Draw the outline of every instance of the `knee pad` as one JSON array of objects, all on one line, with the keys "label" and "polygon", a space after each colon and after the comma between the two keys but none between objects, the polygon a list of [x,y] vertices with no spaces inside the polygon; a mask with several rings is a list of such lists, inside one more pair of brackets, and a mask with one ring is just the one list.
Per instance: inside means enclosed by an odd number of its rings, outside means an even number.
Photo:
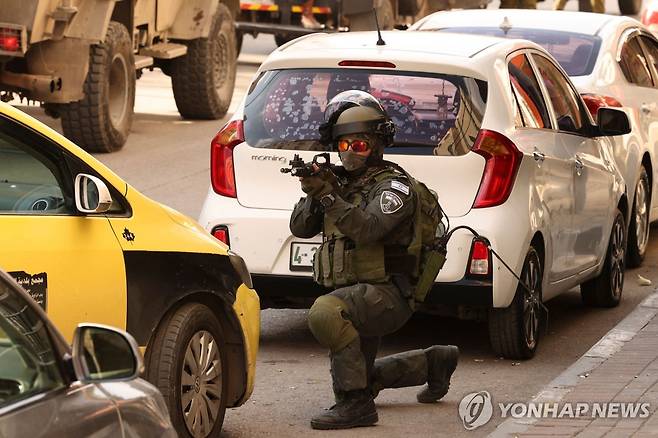
[{"label": "knee pad", "polygon": [[358,333],[350,321],[343,317],[343,312],[347,311],[347,306],[344,301],[337,297],[330,295],[323,295],[315,301],[308,314],[308,325],[310,330],[321,345],[328,348],[333,352],[337,352],[343,349],[351,342],[358,337]]}]

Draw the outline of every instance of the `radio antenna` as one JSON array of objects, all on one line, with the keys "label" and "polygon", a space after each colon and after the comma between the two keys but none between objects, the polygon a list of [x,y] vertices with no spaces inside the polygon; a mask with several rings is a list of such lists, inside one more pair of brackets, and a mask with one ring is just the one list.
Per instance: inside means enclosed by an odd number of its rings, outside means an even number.
[{"label": "radio antenna", "polygon": [[382,38],[376,10],[377,9],[373,7],[373,11],[375,19],[378,36],[378,40],[376,44],[379,46],[386,45],[385,41]]}]

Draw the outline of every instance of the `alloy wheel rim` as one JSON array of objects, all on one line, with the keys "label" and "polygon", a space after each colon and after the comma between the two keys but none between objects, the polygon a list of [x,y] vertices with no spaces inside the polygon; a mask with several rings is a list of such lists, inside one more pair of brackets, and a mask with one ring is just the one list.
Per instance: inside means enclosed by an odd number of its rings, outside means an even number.
[{"label": "alloy wheel rim", "polygon": [[611,239],[610,258],[611,270],[610,274],[612,296],[616,299],[620,297],[622,292],[624,277],[624,259],[625,255],[624,238],[624,232],[623,225],[620,220],[616,220],[613,226]]},{"label": "alloy wheel rim", "polygon": [[636,234],[636,240],[640,254],[644,253],[648,242],[649,216],[647,197],[648,192],[646,179],[641,179],[636,188],[635,201],[635,212]]},{"label": "alloy wheel rim", "polygon": [[217,40],[215,42],[215,49],[212,53],[213,61],[213,74],[216,93],[220,93],[226,82],[229,74],[228,65],[229,63],[225,62],[228,56],[228,42],[226,37],[223,33],[219,33]]},{"label": "alloy wheel rim", "polygon": [[186,348],[181,373],[181,406],[187,429],[192,436],[202,438],[208,436],[212,430],[217,419],[220,406],[223,373],[222,373],[220,356],[217,343],[210,332],[203,330],[195,333],[190,340]]},{"label": "alloy wheel rim", "polygon": [[541,296],[540,292],[541,284],[541,276],[539,262],[535,257],[530,257],[524,271],[523,280],[530,290],[529,291],[524,288],[523,317],[523,326],[526,345],[530,349],[534,349],[537,343],[540,320],[541,302]]}]

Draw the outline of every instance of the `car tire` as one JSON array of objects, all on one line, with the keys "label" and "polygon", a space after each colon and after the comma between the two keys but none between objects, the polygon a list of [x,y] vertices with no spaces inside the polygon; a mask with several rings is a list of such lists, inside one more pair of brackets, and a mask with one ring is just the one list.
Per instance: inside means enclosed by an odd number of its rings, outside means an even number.
[{"label": "car tire", "polygon": [[[198,303],[190,303],[181,307],[161,324],[147,350],[147,379],[157,387],[163,395],[173,424],[180,437],[219,436],[226,411],[228,383],[228,364],[222,328],[220,323],[209,307]],[[203,357],[204,346],[216,346]],[[197,353],[194,346],[201,344]],[[203,365],[195,372],[194,368]]]},{"label": "car tire", "polygon": [[127,140],[132,124],[134,107],[136,74],[130,34],[123,24],[112,21],[108,26],[105,41],[90,47],[89,69],[83,86],[84,98],[78,101],[59,105],[58,111],[61,117],[64,135],[79,146],[90,152],[111,152],[121,149]]},{"label": "car tire", "polygon": [[491,346],[496,355],[511,359],[528,359],[534,357],[539,340],[541,323],[542,299],[542,288],[543,270],[538,252],[531,245],[525,258],[520,277],[530,288],[531,292],[519,284],[512,302],[507,308],[492,308],[489,314],[489,333]]},{"label": "car tire", "polygon": [[631,214],[628,235],[627,260],[627,264],[629,268],[634,268],[640,266],[644,258],[648,244],[650,224],[650,201],[651,195],[648,174],[644,166],[641,166],[640,175],[636,186],[633,207]]},{"label": "car tire", "polygon": [[189,41],[182,41],[188,48],[187,54],[183,56],[172,60],[171,69],[172,88],[177,108],[182,117],[189,119],[206,119],[211,120],[218,119],[224,116],[228,110],[233,94],[236,75],[237,58],[237,45],[234,22],[230,12],[226,6],[220,3],[214,16],[209,35],[205,38],[199,38]]},{"label": "car tire", "polygon": [[[375,3],[379,3],[376,7],[377,19],[381,30],[392,30],[395,24],[395,19],[392,6],[390,0],[375,0]],[[347,16],[349,23],[349,27],[350,31],[365,31],[376,30],[376,26],[374,14],[370,11],[365,13],[355,14]]]},{"label": "car tire", "polygon": [[641,9],[642,4],[642,0],[618,0],[618,4],[620,11],[621,15],[635,15],[639,13]]},{"label": "car tire", "polygon": [[615,307],[620,303],[623,290],[625,267],[625,255],[626,233],[624,218],[621,212],[617,210],[612,228],[603,268],[600,274],[596,277],[581,284],[581,296],[584,304],[588,306],[597,307]]}]

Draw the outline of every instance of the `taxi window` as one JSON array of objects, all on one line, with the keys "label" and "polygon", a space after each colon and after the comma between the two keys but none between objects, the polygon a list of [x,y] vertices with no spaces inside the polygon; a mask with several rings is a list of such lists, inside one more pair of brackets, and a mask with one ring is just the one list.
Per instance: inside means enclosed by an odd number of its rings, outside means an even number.
[{"label": "taxi window", "polygon": [[510,80],[515,97],[519,108],[523,126],[537,128],[550,128],[551,124],[546,105],[542,96],[539,84],[526,55],[520,54],[511,59],[508,65]]},{"label": "taxi window", "polygon": [[54,390],[65,386],[57,361],[57,355],[49,337],[45,323],[39,316],[9,284],[3,280],[0,285],[0,408],[25,398],[41,393]]},{"label": "taxi window", "polygon": [[69,214],[74,211],[74,201],[71,193],[63,183],[65,180],[58,164],[62,157],[51,151],[35,146],[33,138],[24,135],[25,130],[17,128],[15,122],[5,118],[0,117],[0,214],[45,215]]}]

